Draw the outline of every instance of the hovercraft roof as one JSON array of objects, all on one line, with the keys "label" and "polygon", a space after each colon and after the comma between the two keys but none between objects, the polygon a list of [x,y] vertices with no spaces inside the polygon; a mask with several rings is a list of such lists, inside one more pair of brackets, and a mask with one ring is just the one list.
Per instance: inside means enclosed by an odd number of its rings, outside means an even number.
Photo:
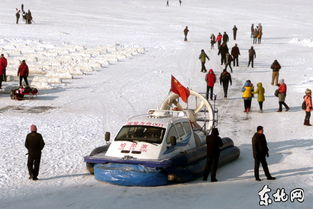
[{"label": "hovercraft roof", "polygon": [[152,126],[165,128],[171,123],[182,120],[187,121],[188,121],[188,117],[187,117],[185,112],[183,111],[162,110],[149,110],[148,114],[136,116],[129,118],[126,124],[127,125],[133,125]]}]

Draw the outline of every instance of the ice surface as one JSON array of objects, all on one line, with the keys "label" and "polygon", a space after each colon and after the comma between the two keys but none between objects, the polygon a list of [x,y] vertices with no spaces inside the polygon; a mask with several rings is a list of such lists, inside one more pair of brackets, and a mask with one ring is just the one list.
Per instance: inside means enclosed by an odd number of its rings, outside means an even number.
[{"label": "ice surface", "polygon": [[[170,7],[165,6],[166,1],[148,0],[116,0],[112,1],[54,0],[44,1],[32,0],[24,1],[25,8],[32,10],[35,25],[15,24],[15,8],[20,6],[21,2],[16,0],[1,0],[0,51],[8,57],[8,74],[14,77],[12,82],[3,83],[4,88],[17,84],[16,73],[20,60],[26,59],[31,66],[31,79],[38,79],[39,96],[22,101],[12,101],[7,94],[0,92],[0,209],[69,208],[118,208],[187,208],[251,209],[260,208],[258,192],[267,184],[272,190],[271,194],[279,188],[285,188],[288,193],[295,188],[303,188],[305,192],[305,203],[289,202],[273,203],[269,208],[312,208],[313,138],[312,128],[303,126],[304,112],[300,109],[305,88],[313,88],[312,59],[312,12],[313,4],[311,0],[296,1],[290,0],[230,1],[185,0],[180,8],[178,1],[170,1]],[[210,51],[210,34],[225,31],[230,35],[229,47],[237,43],[241,50],[240,65],[232,74],[233,80],[228,99],[223,99],[222,87],[217,82],[214,90],[217,94],[217,107],[219,111],[219,128],[221,136],[230,136],[241,151],[241,157],[236,161],[219,169],[217,175],[219,182],[213,184],[199,180],[183,184],[153,188],[121,187],[98,182],[93,177],[88,175],[82,158],[94,148],[104,144],[104,131],[110,131],[113,137],[128,117],[144,113],[149,109],[158,107],[170,90],[170,77],[172,73],[182,84],[198,92],[206,92],[204,74],[200,72],[199,53],[204,48],[211,60],[205,66],[213,69],[218,77],[222,69],[216,48]],[[251,138],[259,124],[264,127],[270,151],[268,161],[270,170],[277,180],[254,182]],[[46,143],[42,158],[39,182],[28,181],[24,140],[31,124],[36,124]],[[243,102],[241,98],[241,87],[248,78],[254,83],[263,82],[266,93],[263,114],[259,113],[256,98],[252,100],[252,112],[247,116],[243,111]],[[274,94],[276,87],[271,85],[271,64],[275,58],[283,65],[279,76],[284,79],[288,86],[286,102],[292,109],[288,112],[277,113],[278,101]],[[263,24],[263,43],[255,46],[256,52],[255,69],[247,68],[248,50],[252,44],[250,37],[250,24]],[[238,41],[232,41],[232,25],[238,26]],[[188,24],[190,32],[187,43],[183,41],[183,29]],[[261,168],[261,178],[265,179]]]}]

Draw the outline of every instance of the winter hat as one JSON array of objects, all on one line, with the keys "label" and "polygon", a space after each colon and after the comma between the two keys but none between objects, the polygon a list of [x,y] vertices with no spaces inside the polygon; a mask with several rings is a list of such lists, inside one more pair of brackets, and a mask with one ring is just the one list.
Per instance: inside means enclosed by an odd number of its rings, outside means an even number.
[{"label": "winter hat", "polygon": [[263,130],[263,127],[262,126],[258,126],[257,129],[257,131]]},{"label": "winter hat", "polygon": [[31,132],[36,132],[37,130],[37,129],[36,125],[32,124],[30,128]]},{"label": "winter hat", "polygon": [[210,68],[209,73],[213,73],[213,69],[211,69]]},{"label": "winter hat", "polygon": [[244,85],[246,88],[246,86],[250,86],[251,82],[250,80],[247,80]]},{"label": "winter hat", "polygon": [[282,79],[278,82],[280,83],[284,83],[284,79]]},{"label": "winter hat", "polygon": [[306,89],[305,94],[311,94],[311,90],[310,89]]}]

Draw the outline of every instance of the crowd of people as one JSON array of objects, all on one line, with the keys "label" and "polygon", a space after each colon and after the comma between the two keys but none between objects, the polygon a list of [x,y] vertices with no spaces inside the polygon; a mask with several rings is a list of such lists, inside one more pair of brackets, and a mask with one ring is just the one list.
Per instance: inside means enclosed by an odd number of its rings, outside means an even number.
[{"label": "crowd of people", "polygon": [[[228,47],[229,37],[225,31],[223,35],[219,32],[216,37],[212,32],[210,39],[211,49],[213,50],[216,43],[218,48],[218,54],[220,57],[220,64],[224,68],[219,78],[220,83],[223,87],[224,94],[224,98],[227,98],[228,89],[229,85],[232,85],[232,75],[227,71],[228,67],[233,74],[233,67],[239,67],[239,62],[240,50],[237,43],[235,43],[230,52]],[[257,100],[261,114],[263,111],[263,104],[265,100],[265,90],[262,83],[258,82],[256,91],[251,80],[247,80],[242,88],[242,96],[244,103],[244,112],[249,113],[251,109],[252,98],[257,94]],[[284,106],[286,111],[290,110],[289,106],[285,102],[287,94],[287,85],[283,79],[279,79],[279,73],[281,66],[279,62],[275,59],[270,67],[272,70],[272,74],[271,85],[278,86],[274,94],[278,99],[278,108],[277,112],[282,112]],[[207,84],[206,99],[213,99],[214,87],[217,79],[213,69],[210,69],[205,78]],[[310,112],[312,109],[312,102],[311,96],[306,94],[305,98],[306,104],[303,108],[306,113],[304,125],[311,126],[310,121]],[[253,23],[251,29],[251,37],[258,40],[253,42],[253,44],[261,44],[262,32],[263,28],[260,22],[255,28]],[[201,72],[205,73],[207,72],[206,65],[206,61],[211,59],[202,48],[199,58],[201,65]],[[248,51],[248,66],[254,68],[254,60],[256,57],[256,51],[252,45]],[[237,40],[237,33],[238,29],[236,25],[233,26],[233,40]],[[187,37],[189,32],[188,26],[186,26],[184,32],[185,37],[184,41],[188,41]],[[311,90],[307,88],[306,92],[310,92]]]},{"label": "crowd of people", "polygon": [[31,11],[28,8],[27,13],[24,9],[24,5],[22,3],[21,6],[21,10],[17,8],[16,9],[16,24],[19,24],[19,20],[22,12],[22,17],[26,24],[31,24],[33,23],[33,19]]},{"label": "crowd of people", "polygon": [[[166,6],[169,7],[170,6],[169,1],[170,0],[166,0]],[[182,6],[182,0],[178,0],[179,5]]]},{"label": "crowd of people", "polygon": [[[228,89],[229,85],[232,85],[232,76],[227,70],[228,66],[230,68],[230,72],[233,73],[232,65],[233,63],[233,67],[239,67],[239,62],[240,50],[236,42],[230,53],[227,45],[229,41],[229,36],[225,31],[223,35],[220,33],[216,36],[212,32],[210,39],[211,51],[217,42],[218,53],[221,57],[220,64],[225,67],[219,77],[220,83],[223,87],[224,94],[224,98],[227,98]],[[269,157],[267,144],[262,126],[258,126],[255,134],[252,139],[253,156],[255,161],[254,173],[256,181],[262,181],[259,177],[259,166],[262,164],[264,172],[268,180],[273,180],[277,178],[271,176],[266,161],[266,156]],[[217,128],[213,128],[212,132],[207,138],[207,159],[207,163],[202,180],[206,181],[210,172],[211,172],[211,182],[217,182],[216,173],[219,155],[219,148],[223,145]],[[265,89],[263,86],[262,82],[258,82],[255,90],[252,80],[247,80],[244,84],[241,90],[245,113],[249,113],[251,110],[252,99],[256,94],[259,107],[259,112],[263,113],[263,104],[265,100]],[[278,99],[278,108],[277,112],[282,112],[283,106],[287,112],[291,109],[285,102],[287,94],[287,85],[283,79],[279,79],[279,72],[282,65],[275,59],[271,66],[269,66],[272,70],[272,74],[271,85],[278,86],[274,94]],[[303,98],[302,108],[305,112],[304,126],[311,126],[310,119],[312,108],[311,90],[307,89]],[[216,75],[211,68],[205,76],[205,80],[207,84],[206,99],[214,100],[214,87],[217,80]],[[253,38],[253,44],[261,44],[261,41],[263,33],[262,31],[263,27],[259,23],[255,28],[253,23],[251,29],[251,38]],[[202,48],[199,58],[201,63],[201,72],[207,73],[205,63],[206,65],[206,60],[211,60]],[[254,69],[254,60],[256,57],[256,53],[254,48],[252,45],[248,51],[248,67],[251,65]],[[237,33],[238,29],[236,25],[233,28],[233,40],[237,40]],[[186,27],[184,33],[186,42],[189,31],[187,26]]]}]

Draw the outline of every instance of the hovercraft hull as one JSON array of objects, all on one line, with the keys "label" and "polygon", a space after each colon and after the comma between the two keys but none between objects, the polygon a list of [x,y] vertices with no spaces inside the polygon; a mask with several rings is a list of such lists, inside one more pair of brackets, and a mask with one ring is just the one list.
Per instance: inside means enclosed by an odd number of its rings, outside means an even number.
[{"label": "hovercraft hull", "polygon": [[[192,152],[198,152],[198,157],[191,153],[184,154],[165,161],[155,162],[148,161],[136,162],[128,161],[124,163],[114,161],[110,162],[107,158],[104,163],[97,162],[94,166],[94,175],[97,180],[119,185],[128,186],[160,186],[175,183],[191,181],[202,176],[206,165],[206,149],[202,147]],[[219,161],[219,167],[238,158],[240,154],[240,152],[238,148],[234,146],[230,146],[221,150]],[[205,153],[202,153],[204,149]]]}]

